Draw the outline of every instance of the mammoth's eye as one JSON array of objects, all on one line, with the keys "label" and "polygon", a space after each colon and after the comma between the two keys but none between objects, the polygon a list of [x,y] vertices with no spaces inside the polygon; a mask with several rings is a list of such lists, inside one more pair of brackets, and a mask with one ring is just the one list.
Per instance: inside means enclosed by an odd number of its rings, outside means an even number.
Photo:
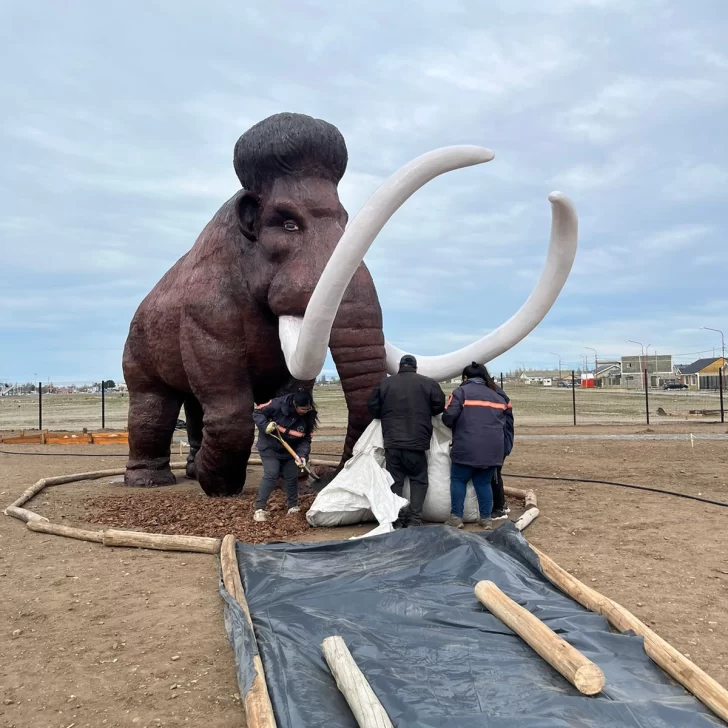
[{"label": "mammoth's eye", "polygon": [[283,224],[283,228],[288,232],[296,232],[300,230],[299,225],[295,221],[288,219]]}]

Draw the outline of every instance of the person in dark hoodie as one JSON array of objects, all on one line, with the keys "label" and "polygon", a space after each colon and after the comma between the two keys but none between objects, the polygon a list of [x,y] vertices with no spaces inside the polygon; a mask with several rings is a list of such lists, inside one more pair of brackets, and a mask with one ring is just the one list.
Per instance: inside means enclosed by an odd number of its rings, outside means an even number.
[{"label": "person in dark hoodie", "polygon": [[[509,509],[506,502],[502,474],[502,466],[498,466],[491,482],[493,498],[493,506],[491,516],[492,520],[504,520],[508,518]],[[511,416],[505,418],[504,442],[504,459],[509,456],[512,451],[514,443],[514,422],[511,409]],[[502,388],[496,385],[496,392],[503,397],[507,404],[510,404],[510,400]]]},{"label": "person in dark hoodie", "polygon": [[385,451],[386,467],[393,479],[392,491],[397,495],[402,496],[405,477],[410,477],[410,503],[404,518],[399,520],[394,526],[422,526],[422,511],[428,487],[428,471],[427,456],[433,431],[432,418],[442,413],[445,405],[445,395],[437,382],[417,373],[417,362],[414,356],[406,355],[401,358],[398,374],[387,378],[374,388],[368,400],[368,408],[371,415],[381,421]]},{"label": "person in dark hoodie", "polygon": [[[270,517],[265,507],[277,483],[279,476],[283,476],[286,488],[286,498],[289,515],[300,511],[298,504],[298,470],[304,468],[310,453],[312,436],[318,425],[318,415],[311,392],[302,388],[291,394],[279,397],[256,407],[252,417],[259,430],[257,446],[263,465],[263,477],[260,484],[255,503],[254,520],[258,522],[266,522]],[[296,453],[295,460],[283,446],[278,438],[282,438]]]},{"label": "person in dark hoodie", "polygon": [[493,502],[491,483],[497,467],[503,464],[505,449],[505,435],[507,418],[512,418],[512,407],[501,394],[484,366],[474,362],[463,370],[463,383],[453,391],[443,415],[443,423],[454,431],[451,452],[451,515],[445,524],[458,528],[463,528],[463,514],[468,480],[472,480],[479,505],[479,525],[487,530],[491,528],[491,517]]}]

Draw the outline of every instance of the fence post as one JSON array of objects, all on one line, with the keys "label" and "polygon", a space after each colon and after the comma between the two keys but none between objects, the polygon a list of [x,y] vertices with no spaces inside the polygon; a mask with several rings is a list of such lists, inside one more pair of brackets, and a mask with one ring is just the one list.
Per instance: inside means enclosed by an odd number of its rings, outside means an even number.
[{"label": "fence post", "polygon": [[724,388],[724,375],[722,366],[718,373],[719,379],[720,407],[720,411],[721,423],[725,423],[724,412],[724,396],[723,392]]},{"label": "fence post", "polygon": [[648,371],[645,367],[643,374],[643,380],[645,392],[646,416],[646,424],[648,425],[650,424],[649,401],[648,376]]},{"label": "fence post", "polygon": [[39,394],[38,405],[39,408],[38,413],[38,428],[41,433],[43,428],[42,419],[42,382],[38,382],[38,396]]},{"label": "fence post", "polygon": [[500,376],[500,385],[501,389],[505,388],[503,387],[504,381],[503,374],[501,371]]},{"label": "fence post", "polygon": [[572,397],[573,419],[573,423],[575,427],[577,423],[576,416],[576,408],[575,385],[575,373],[573,369],[571,373],[572,375],[571,379],[572,389]]},{"label": "fence post", "polygon": [[102,378],[101,387],[101,423],[102,430],[105,429],[105,382]]}]

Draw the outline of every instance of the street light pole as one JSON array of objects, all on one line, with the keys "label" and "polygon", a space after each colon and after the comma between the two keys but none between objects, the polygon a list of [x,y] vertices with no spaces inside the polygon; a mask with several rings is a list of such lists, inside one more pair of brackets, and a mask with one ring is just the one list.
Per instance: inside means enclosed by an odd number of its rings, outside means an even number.
[{"label": "street light pole", "polygon": [[594,376],[594,386],[597,387],[598,385],[598,357],[597,350],[592,347],[585,346],[584,348],[586,348],[594,352],[595,363]]},{"label": "street light pole", "polygon": [[559,382],[562,378],[561,371],[562,373],[562,360],[560,354],[555,353],[551,352],[552,355],[557,357],[558,359]]},{"label": "street light pole", "polygon": [[[701,329],[708,330],[720,333],[721,337],[721,342],[723,365],[720,369],[725,370],[726,366],[726,362],[725,358],[726,354],[725,349],[725,342],[724,331],[709,327],[701,327]],[[721,393],[722,391],[722,384],[723,383],[719,382],[719,387],[721,387]]]},{"label": "street light pole", "polygon": [[640,342],[632,340],[627,340],[627,343],[633,343],[641,347],[640,364],[640,370],[641,378],[645,387],[646,387],[646,382],[644,376],[643,359],[645,355],[645,349],[644,345]]},{"label": "street light pole", "polygon": [[721,335],[722,349],[722,357],[724,360],[726,355],[725,350],[725,342],[724,331],[709,327],[701,326],[700,328],[704,330],[708,330],[716,332]]}]

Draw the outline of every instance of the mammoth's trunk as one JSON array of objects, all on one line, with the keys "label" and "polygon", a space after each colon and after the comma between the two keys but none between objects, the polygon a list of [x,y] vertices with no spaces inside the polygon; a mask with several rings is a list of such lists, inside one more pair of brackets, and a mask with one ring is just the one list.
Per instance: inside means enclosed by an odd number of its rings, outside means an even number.
[{"label": "mammoth's trunk", "polygon": [[356,441],[371,422],[373,418],[368,413],[367,400],[372,390],[387,374],[385,344],[381,326],[367,328],[340,326],[335,324],[331,333],[330,350],[338,372],[346,400],[348,412],[348,421],[342,463],[349,459]]}]

